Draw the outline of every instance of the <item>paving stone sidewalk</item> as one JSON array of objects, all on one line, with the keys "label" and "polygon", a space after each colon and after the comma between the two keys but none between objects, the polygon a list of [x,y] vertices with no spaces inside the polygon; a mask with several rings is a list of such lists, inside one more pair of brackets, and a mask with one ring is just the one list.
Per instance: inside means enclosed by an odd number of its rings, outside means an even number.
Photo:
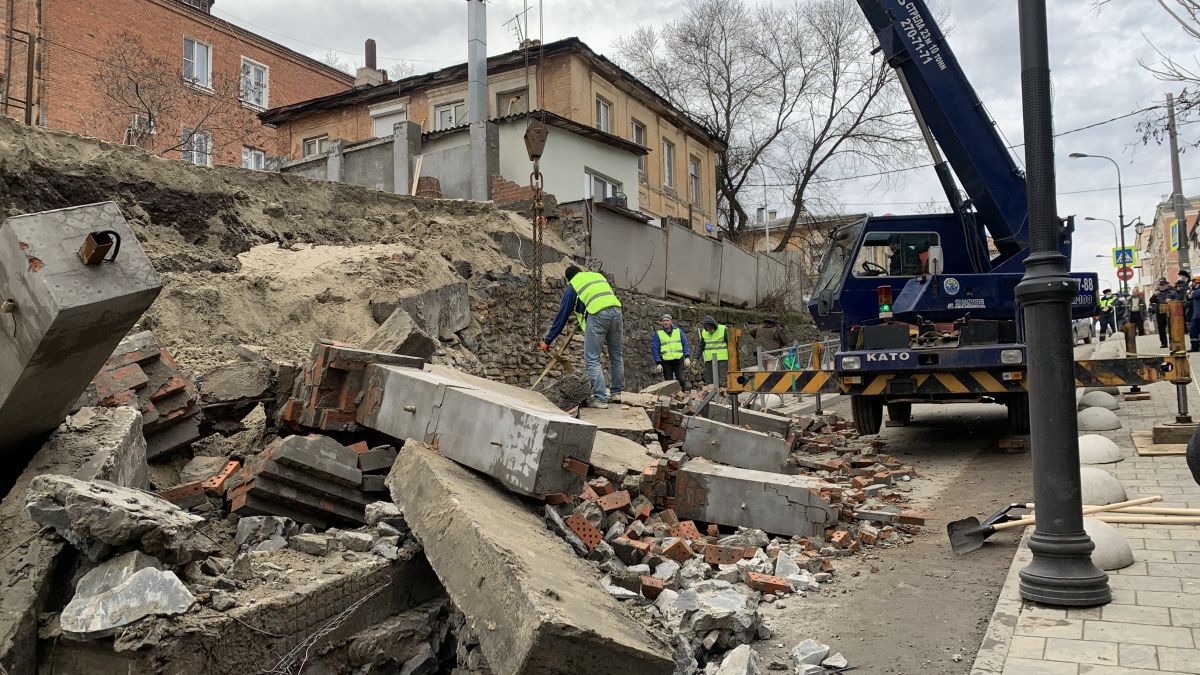
[{"label": "paving stone sidewalk", "polygon": [[[1141,673],[1200,673],[1200,526],[1174,528],[1163,525],[1122,525],[1117,526],[1132,548],[1136,561],[1130,568],[1108,573],[1114,601],[1103,607],[1084,609],[1057,609],[1023,602],[1018,594],[1019,571],[1030,562],[1031,553],[1024,539],[1016,554],[972,670],[972,675],[1133,675]],[[1129,432],[1149,430],[1157,423],[1174,421],[1176,409],[1175,386],[1162,382],[1143,388],[1152,394],[1151,401],[1121,402],[1122,429],[1102,434],[1116,441],[1126,459],[1115,464],[1099,465],[1117,477],[1131,498],[1157,494],[1163,495],[1162,506],[1200,508],[1200,487],[1193,481],[1183,456],[1138,457]],[[1200,388],[1193,382],[1188,391],[1192,418],[1200,420]],[[1139,337],[1139,353],[1160,353],[1156,335]],[[1199,373],[1200,359],[1192,358],[1192,370]]]}]

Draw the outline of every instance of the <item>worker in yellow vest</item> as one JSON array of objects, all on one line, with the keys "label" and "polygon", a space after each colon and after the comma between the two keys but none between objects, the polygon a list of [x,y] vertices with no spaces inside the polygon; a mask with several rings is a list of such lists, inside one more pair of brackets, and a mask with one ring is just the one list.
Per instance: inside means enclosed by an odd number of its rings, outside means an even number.
[{"label": "worker in yellow vest", "polygon": [[1106,339],[1108,335],[1116,332],[1116,327],[1114,307],[1115,298],[1112,294],[1111,289],[1105,288],[1097,302],[1100,312],[1099,318],[1100,328],[1100,340]]},{"label": "worker in yellow vest", "polygon": [[690,359],[687,355],[689,350],[685,333],[674,323],[670,314],[664,314],[660,320],[660,328],[655,331],[652,340],[652,351],[655,362],[659,365],[662,371],[664,381],[674,379],[678,381],[682,390],[686,392],[688,388],[686,376],[686,370],[690,365]]},{"label": "worker in yellow vest", "polygon": [[[619,403],[624,384],[623,357],[623,319],[620,300],[602,273],[581,270],[572,264],[564,271],[568,283],[563,293],[558,313],[549,331],[538,345],[541,350],[546,351],[565,326],[573,313],[584,330],[584,361],[592,387],[591,407],[608,408],[610,401]],[[608,348],[611,383],[611,397],[600,364],[601,350],[604,346]]]},{"label": "worker in yellow vest", "polygon": [[702,362],[701,366],[705,384],[713,384],[713,361],[717,361],[718,373],[718,387],[725,387],[727,382],[729,352],[728,347],[728,334],[725,325],[719,324],[711,315],[705,315],[702,321],[702,328],[700,333],[702,353]]}]

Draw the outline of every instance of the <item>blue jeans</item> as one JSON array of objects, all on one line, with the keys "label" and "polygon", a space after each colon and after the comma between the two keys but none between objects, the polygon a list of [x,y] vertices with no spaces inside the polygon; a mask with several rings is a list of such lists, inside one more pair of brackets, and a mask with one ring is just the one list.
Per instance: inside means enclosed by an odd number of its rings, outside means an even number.
[{"label": "blue jeans", "polygon": [[610,373],[612,380],[612,396],[619,396],[624,386],[623,357],[622,345],[623,333],[623,317],[619,307],[609,307],[587,317],[587,323],[584,342],[584,359],[587,372],[592,385],[593,395],[597,402],[607,402],[609,398],[606,389],[606,384],[600,361],[602,347],[607,346],[609,357]]}]

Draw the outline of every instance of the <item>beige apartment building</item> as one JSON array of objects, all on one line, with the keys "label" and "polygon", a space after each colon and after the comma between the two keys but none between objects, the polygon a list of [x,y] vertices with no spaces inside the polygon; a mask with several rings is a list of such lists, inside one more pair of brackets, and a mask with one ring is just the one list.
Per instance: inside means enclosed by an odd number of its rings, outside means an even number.
[{"label": "beige apartment building", "polygon": [[[647,154],[637,156],[637,186],[617,177],[590,172],[577,177],[588,196],[599,199],[636,193],[637,199],[628,199],[656,224],[675,223],[687,225],[695,232],[717,236],[715,167],[722,143],[637,79],[574,37],[539,46],[533,45],[528,52],[517,50],[488,58],[489,119],[501,119],[539,108],[647,149]],[[432,134],[467,124],[467,67],[465,63],[391,82],[358,81],[350,90],[265,111],[260,116],[263,122],[275,126],[289,152],[287,159],[295,160],[325,152],[330,142],[340,139],[351,143],[392,136],[395,123],[408,121],[420,124],[424,133]],[[527,175],[503,177],[519,184],[528,183]],[[516,152],[512,143],[501,152]]]}]

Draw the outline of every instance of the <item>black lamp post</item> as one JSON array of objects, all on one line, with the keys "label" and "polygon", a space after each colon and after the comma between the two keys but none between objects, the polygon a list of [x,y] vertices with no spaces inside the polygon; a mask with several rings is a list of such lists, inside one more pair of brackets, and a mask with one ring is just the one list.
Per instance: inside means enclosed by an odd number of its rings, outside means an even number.
[{"label": "black lamp post", "polygon": [[1038,401],[1038,414],[1031,417],[1032,462],[1037,518],[1029,543],[1034,560],[1020,572],[1020,592],[1023,599],[1057,606],[1095,606],[1112,600],[1106,575],[1090,561],[1094,545],[1083,528],[1077,429],[1073,374],[1073,340],[1071,322],[1071,304],[1079,285],[1068,273],[1066,257],[1060,252],[1061,227],[1057,215],[1051,93],[1046,14],[1046,0],[1019,0],[1020,46],[1030,232],[1030,253],[1025,262],[1025,275],[1015,291],[1025,317],[1029,398]]}]

